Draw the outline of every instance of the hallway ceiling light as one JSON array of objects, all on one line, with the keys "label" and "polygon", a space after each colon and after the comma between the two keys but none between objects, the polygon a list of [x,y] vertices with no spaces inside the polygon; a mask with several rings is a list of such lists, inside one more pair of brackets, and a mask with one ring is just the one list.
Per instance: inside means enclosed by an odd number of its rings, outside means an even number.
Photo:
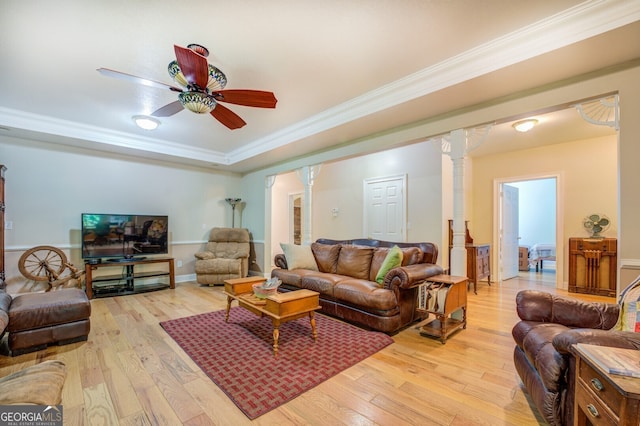
[{"label": "hallway ceiling light", "polygon": [[520,132],[526,132],[530,130],[536,125],[538,124],[538,120],[536,119],[527,119],[525,120],[517,121],[512,125],[514,129]]},{"label": "hallway ceiling light", "polygon": [[132,117],[133,120],[137,126],[145,130],[155,130],[161,123],[160,121],[152,117],[143,115],[137,115]]}]

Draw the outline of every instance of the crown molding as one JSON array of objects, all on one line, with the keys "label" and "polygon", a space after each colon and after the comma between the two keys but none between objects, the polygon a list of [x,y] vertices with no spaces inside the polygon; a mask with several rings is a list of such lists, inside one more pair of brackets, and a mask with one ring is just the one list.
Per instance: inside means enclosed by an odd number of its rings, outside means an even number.
[{"label": "crown molding", "polygon": [[200,149],[162,140],[132,134],[80,123],[27,112],[0,107],[0,122],[6,127],[65,138],[82,141],[82,145],[68,140],[67,145],[106,150],[108,147],[111,152],[116,147],[125,150],[132,150],[164,155],[224,165],[228,164],[228,158],[224,153],[211,150]]},{"label": "crown molding", "polygon": [[477,47],[331,108],[307,119],[234,150],[229,153],[230,164],[233,164],[360,118],[503,68],[535,57],[640,20],[640,2],[621,0],[591,0],[500,37]]},{"label": "crown molding", "polygon": [[640,1],[618,0],[588,0],[576,6],[505,35],[343,103],[226,153],[213,150],[190,147],[181,144],[54,118],[0,107],[0,123],[4,126],[68,138],[66,144],[113,151],[115,147],[125,152],[139,151],[143,153],[157,154],[199,162],[212,163],[229,166],[369,115],[506,67],[535,57],[640,20]]}]

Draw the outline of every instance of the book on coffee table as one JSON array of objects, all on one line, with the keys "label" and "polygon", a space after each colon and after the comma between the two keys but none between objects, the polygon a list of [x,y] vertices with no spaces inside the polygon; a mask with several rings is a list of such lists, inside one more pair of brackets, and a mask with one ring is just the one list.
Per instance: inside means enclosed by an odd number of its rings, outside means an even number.
[{"label": "book on coffee table", "polygon": [[640,350],[601,346],[579,343],[577,345],[584,354],[588,356],[591,360],[606,372],[612,374],[631,377],[640,378]]}]

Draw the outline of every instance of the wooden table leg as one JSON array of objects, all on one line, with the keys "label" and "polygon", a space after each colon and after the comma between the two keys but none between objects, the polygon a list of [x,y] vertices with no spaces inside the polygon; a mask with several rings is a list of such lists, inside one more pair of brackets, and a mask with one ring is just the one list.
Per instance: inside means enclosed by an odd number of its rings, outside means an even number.
[{"label": "wooden table leg", "polygon": [[466,329],[467,327],[467,313],[466,306],[461,307],[463,314],[462,322],[463,320],[463,327],[461,328]]},{"label": "wooden table leg", "polygon": [[447,331],[446,324],[447,316],[443,315],[436,315],[436,318],[439,320],[440,324],[440,339],[442,344],[446,344],[446,335]]},{"label": "wooden table leg", "polygon": [[229,296],[227,296],[227,302],[225,318],[225,322],[228,322],[230,310],[232,299],[233,301],[233,298]]},{"label": "wooden table leg", "polygon": [[312,334],[314,341],[317,341],[317,333],[315,315],[315,311],[310,311],[309,314],[310,322],[312,330]]},{"label": "wooden table leg", "polygon": [[278,324],[274,322],[273,328],[273,338],[274,342],[273,344],[274,358],[277,358],[278,353],[278,349],[279,329],[279,322]]}]

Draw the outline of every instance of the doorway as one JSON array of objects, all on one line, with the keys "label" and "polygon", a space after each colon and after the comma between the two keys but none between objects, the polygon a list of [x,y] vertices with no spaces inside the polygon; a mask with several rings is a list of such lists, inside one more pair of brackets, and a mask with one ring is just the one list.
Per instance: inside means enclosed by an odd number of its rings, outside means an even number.
[{"label": "doorway", "polygon": [[[499,209],[496,239],[498,250],[497,256],[499,281],[517,277],[552,286],[562,287],[562,240],[563,242],[559,201],[559,174],[503,179],[496,183]],[[518,262],[518,271],[514,273],[512,264],[515,258],[519,260],[520,250],[526,250],[527,257],[523,263]],[[515,190],[517,194],[514,201],[513,196],[510,197],[511,203],[504,203],[504,191]],[[507,239],[509,232],[515,232],[517,236]],[[505,205],[516,204],[510,208],[504,208]],[[560,249],[556,258],[556,247]],[[514,238],[517,244],[513,244]]]},{"label": "doorway", "polygon": [[406,240],[406,200],[405,196],[406,190],[406,175],[378,178],[364,179],[364,202],[363,233],[369,238],[387,241],[396,241],[401,242]]},{"label": "doorway", "polygon": [[303,197],[303,193],[294,193],[289,195],[289,241],[296,245],[302,245],[302,219]]}]

